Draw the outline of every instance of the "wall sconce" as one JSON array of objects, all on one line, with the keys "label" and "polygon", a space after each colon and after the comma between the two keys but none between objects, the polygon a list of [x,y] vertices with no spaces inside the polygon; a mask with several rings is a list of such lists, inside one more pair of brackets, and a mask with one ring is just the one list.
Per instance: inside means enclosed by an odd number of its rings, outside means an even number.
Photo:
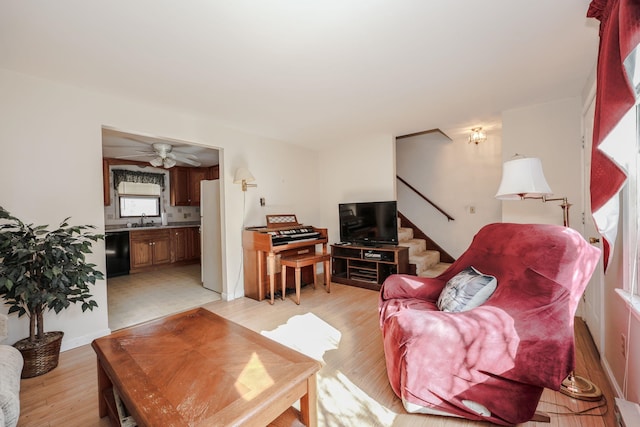
[{"label": "wall sconce", "polygon": [[469,137],[469,143],[474,143],[477,145],[481,142],[482,142],[486,141],[487,137],[485,132],[482,129],[482,127],[475,127],[477,128],[472,128],[472,132],[470,136]]},{"label": "wall sconce", "polygon": [[506,161],[503,165],[503,171],[501,183],[495,197],[500,200],[513,200],[538,199],[544,202],[551,201],[562,201],[560,206],[563,210],[563,220],[564,226],[569,226],[569,209],[571,205],[568,202],[566,197],[556,198],[547,198],[552,192],[544,176],[541,160],[538,158],[529,158],[522,156],[516,154],[513,159]]},{"label": "wall sconce", "polygon": [[248,187],[257,187],[257,184],[248,184],[256,181],[255,179],[248,169],[243,167],[241,167],[236,170],[233,183],[242,185],[242,192],[246,192]]}]

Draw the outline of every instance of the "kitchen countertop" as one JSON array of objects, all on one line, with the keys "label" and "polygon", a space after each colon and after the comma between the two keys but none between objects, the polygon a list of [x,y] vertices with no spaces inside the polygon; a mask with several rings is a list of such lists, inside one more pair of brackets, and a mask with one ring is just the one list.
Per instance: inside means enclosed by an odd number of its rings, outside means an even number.
[{"label": "kitchen countertop", "polygon": [[200,221],[195,222],[193,221],[191,222],[173,223],[163,226],[159,224],[157,225],[140,227],[140,226],[133,227],[128,227],[121,225],[105,225],[105,233],[113,232],[132,231],[143,231],[161,229],[181,228],[186,227],[200,227]]}]

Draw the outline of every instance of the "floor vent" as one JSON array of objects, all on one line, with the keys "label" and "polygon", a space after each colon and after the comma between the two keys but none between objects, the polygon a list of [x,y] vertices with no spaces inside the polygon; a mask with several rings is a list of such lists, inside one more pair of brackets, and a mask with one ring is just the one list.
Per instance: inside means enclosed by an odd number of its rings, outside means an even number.
[{"label": "floor vent", "polygon": [[640,406],[636,403],[617,398],[615,398],[615,414],[617,425],[621,427],[631,427],[640,426]]}]

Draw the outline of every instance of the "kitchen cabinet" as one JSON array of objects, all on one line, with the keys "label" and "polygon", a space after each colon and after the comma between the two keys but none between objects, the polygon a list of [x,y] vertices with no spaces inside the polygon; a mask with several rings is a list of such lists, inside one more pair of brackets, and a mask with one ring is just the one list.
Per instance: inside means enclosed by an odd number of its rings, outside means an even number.
[{"label": "kitchen cabinet", "polygon": [[188,228],[175,228],[171,229],[172,249],[172,262],[178,262],[183,261],[187,259],[187,240]]},{"label": "kitchen cabinet", "polygon": [[108,159],[103,159],[103,198],[104,206],[109,206],[110,204],[111,193],[110,190],[110,176],[109,165],[110,163]]},{"label": "kitchen cabinet", "polygon": [[189,188],[190,204],[199,206],[201,198],[200,197],[200,181],[208,179],[209,173],[208,168],[190,168],[189,173]]},{"label": "kitchen cabinet", "polygon": [[161,229],[159,230],[151,230],[131,231],[130,236],[131,272],[135,272],[136,269],[142,269],[172,262],[171,251],[170,229]]},{"label": "kitchen cabinet", "polygon": [[191,261],[196,260],[200,258],[200,238],[199,227],[180,227],[180,228],[171,228],[172,248],[172,262]]},{"label": "kitchen cabinet", "polygon": [[191,189],[189,168],[181,167],[176,166],[170,169],[170,204],[173,206],[190,206],[190,187]]},{"label": "kitchen cabinet", "polygon": [[188,227],[187,230],[187,241],[186,260],[193,260],[200,259],[201,255],[200,227]]},{"label": "kitchen cabinet", "polygon": [[160,266],[171,266],[171,264],[186,264],[196,262],[200,259],[200,235],[198,225],[189,227],[174,227],[155,229],[130,230],[130,273],[136,273]]},{"label": "kitchen cabinet", "polygon": [[218,179],[219,175],[218,170],[218,165],[215,166],[202,168],[182,167],[177,166],[170,169],[170,177],[171,181],[170,190],[170,202],[172,206],[200,206],[200,181],[205,180]]}]

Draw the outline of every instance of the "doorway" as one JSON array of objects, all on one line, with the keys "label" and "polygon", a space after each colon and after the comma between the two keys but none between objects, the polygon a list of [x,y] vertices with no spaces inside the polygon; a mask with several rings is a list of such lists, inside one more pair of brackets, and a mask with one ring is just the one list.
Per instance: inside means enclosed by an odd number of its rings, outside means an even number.
[{"label": "doorway", "polygon": [[[105,234],[124,233],[131,237],[123,256],[129,262],[130,273],[112,274],[107,263],[108,324],[110,329],[114,330],[182,311],[220,299],[220,293],[210,289],[223,289],[222,283],[208,289],[203,286],[201,268],[203,264],[201,253],[205,244],[211,246],[211,233],[202,234],[200,199],[210,198],[209,194],[200,194],[200,181],[212,179],[219,181],[220,150],[182,141],[139,134],[102,127],[103,168],[105,203]],[[127,216],[121,204],[134,202],[143,197],[154,199],[159,208],[150,215],[144,213],[148,208],[141,208],[139,216]],[[161,191],[139,197],[140,182],[145,183],[149,180],[160,183]],[[218,191],[214,205],[220,207],[221,197]],[[214,228],[221,229],[221,220],[219,214]],[[125,186],[119,185],[123,175],[129,183]],[[154,202],[145,199],[146,206],[154,206]],[[213,239],[221,240],[219,231]],[[107,247],[107,258],[113,255]],[[114,180],[114,168],[119,178]],[[215,268],[221,268],[221,258]],[[221,247],[220,240],[214,244]],[[223,281],[220,273],[217,280]]]}]

